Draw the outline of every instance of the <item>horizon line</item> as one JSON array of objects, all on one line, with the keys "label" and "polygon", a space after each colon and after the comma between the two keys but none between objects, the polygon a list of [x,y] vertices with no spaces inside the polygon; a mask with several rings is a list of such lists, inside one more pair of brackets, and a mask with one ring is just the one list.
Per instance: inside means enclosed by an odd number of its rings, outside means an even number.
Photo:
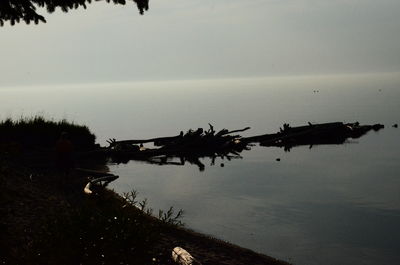
[{"label": "horizon line", "polygon": [[171,83],[194,82],[192,81],[202,82],[213,81],[217,81],[260,80],[266,79],[287,78],[309,78],[313,77],[318,78],[340,76],[356,76],[377,75],[375,76],[384,75],[396,75],[400,76],[400,70],[398,71],[374,72],[359,72],[343,73],[339,73],[301,74],[279,74],[275,75],[253,76],[244,76],[222,77],[203,77],[195,78],[173,79],[155,79],[131,80],[109,81],[91,81],[64,83],[48,83],[26,84],[0,84],[0,89],[15,88],[21,88],[36,87],[40,86],[47,87],[55,86],[56,87],[62,87],[67,86],[71,87],[78,86],[106,86],[115,84],[124,85],[136,83],[161,83],[166,82]]}]

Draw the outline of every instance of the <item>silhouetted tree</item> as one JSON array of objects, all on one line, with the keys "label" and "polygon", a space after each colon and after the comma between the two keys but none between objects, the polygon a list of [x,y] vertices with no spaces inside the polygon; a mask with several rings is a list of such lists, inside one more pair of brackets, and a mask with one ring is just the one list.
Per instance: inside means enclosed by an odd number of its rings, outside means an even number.
[{"label": "silhouetted tree", "polygon": [[[80,7],[86,8],[86,5],[92,3],[92,1],[102,1],[100,0],[0,0],[0,26],[3,26],[5,21],[10,21],[11,25],[24,21],[28,24],[32,21],[37,24],[41,21],[42,22],[46,22],[45,18],[41,15],[36,12],[37,7],[41,7],[46,8],[49,13],[51,13],[55,11],[58,6],[62,11],[67,12],[71,9],[76,9]],[[149,0],[105,0],[109,3],[112,2],[115,4],[120,4],[125,5],[127,1],[135,2],[139,10],[140,14],[143,14],[144,10],[148,10],[148,4]]]}]

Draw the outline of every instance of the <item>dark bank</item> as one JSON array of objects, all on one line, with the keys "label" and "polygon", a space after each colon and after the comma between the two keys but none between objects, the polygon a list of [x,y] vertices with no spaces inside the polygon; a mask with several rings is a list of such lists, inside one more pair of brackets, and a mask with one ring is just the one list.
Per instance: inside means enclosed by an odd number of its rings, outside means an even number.
[{"label": "dark bank", "polygon": [[[172,250],[178,246],[188,250],[201,264],[287,264],[277,260],[205,235],[182,228],[181,211],[175,211],[172,207],[166,211],[159,211],[158,215],[153,213],[152,209],[147,206],[147,201],[137,201],[135,190],[122,197],[99,184],[98,177],[113,176],[107,172],[106,159],[88,156],[90,152],[100,148],[95,143],[95,138],[88,128],[65,121],[57,122],[46,120],[41,117],[16,121],[7,120],[0,123],[1,146],[1,183],[1,225],[3,233],[0,244],[1,248],[1,263],[6,264],[164,264],[174,264],[171,255]],[[58,160],[66,158],[58,156],[60,141],[66,141],[66,132],[75,149],[69,151],[73,156],[74,164],[65,165]],[[90,194],[83,192],[88,182],[93,183]],[[86,170],[80,167],[93,169]]]}]

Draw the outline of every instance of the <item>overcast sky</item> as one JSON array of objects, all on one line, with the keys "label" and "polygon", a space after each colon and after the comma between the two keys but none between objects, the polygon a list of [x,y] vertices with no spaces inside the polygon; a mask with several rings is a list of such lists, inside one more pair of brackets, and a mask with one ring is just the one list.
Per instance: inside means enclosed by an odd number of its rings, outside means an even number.
[{"label": "overcast sky", "polygon": [[125,6],[116,6],[102,2],[89,5],[87,9],[73,10],[66,14],[59,11],[54,14],[45,14],[48,24],[7,26],[0,28],[0,86],[131,81],[140,80],[169,80],[287,75],[381,72],[400,72],[400,0],[394,0],[167,0],[150,0],[150,10],[141,17],[132,2]]}]

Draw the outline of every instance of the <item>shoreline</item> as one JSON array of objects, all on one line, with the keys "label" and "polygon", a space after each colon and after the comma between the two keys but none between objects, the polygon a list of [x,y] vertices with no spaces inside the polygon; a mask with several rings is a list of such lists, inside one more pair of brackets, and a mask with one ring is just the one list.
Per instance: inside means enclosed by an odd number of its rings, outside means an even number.
[{"label": "shoreline", "polygon": [[[113,191],[107,189],[99,190],[98,194],[93,196],[84,194],[83,189],[88,178],[82,173],[73,172],[69,177],[72,181],[67,188],[59,186],[59,174],[50,167],[35,169],[25,165],[2,161],[0,165],[0,187],[2,192],[0,213],[2,217],[0,224],[3,231],[8,231],[1,237],[0,244],[2,251],[1,260],[2,264],[44,264],[43,260],[47,264],[73,264],[77,261],[81,262],[87,253],[74,253],[81,250],[75,238],[70,238],[71,230],[82,231],[82,226],[88,225],[87,221],[93,218],[86,216],[78,222],[74,220],[77,210],[86,214],[88,205],[90,214],[99,213],[103,216],[110,214],[115,215],[118,208],[119,219],[133,217],[139,220],[139,230],[134,230],[139,234],[129,233],[137,239],[136,245],[143,245],[149,249],[137,252],[142,254],[131,257],[129,253],[122,254],[121,258],[125,264],[149,264],[146,259],[152,260],[152,264],[175,264],[171,258],[172,249],[179,246],[188,251],[193,257],[204,265],[209,264],[224,264],[228,265],[251,264],[268,264],[285,265],[290,264],[270,257],[186,228],[164,223],[156,218],[146,215],[134,205],[129,205],[125,199]],[[89,258],[82,264],[96,264],[96,256],[102,257],[113,256],[115,251],[119,251],[118,247],[123,244],[122,249],[126,249],[129,241],[112,238],[104,245],[112,247],[91,250]],[[92,232],[95,238],[97,233],[101,234],[103,223],[99,222]],[[119,224],[112,228],[119,227],[130,229],[130,224]],[[91,244],[99,243],[104,239],[91,240]],[[105,258],[103,264],[114,264]],[[69,247],[73,247],[71,251],[62,252]],[[125,231],[121,236],[128,236]],[[154,255],[151,258],[145,255]],[[55,248],[50,251],[50,246]]]}]

